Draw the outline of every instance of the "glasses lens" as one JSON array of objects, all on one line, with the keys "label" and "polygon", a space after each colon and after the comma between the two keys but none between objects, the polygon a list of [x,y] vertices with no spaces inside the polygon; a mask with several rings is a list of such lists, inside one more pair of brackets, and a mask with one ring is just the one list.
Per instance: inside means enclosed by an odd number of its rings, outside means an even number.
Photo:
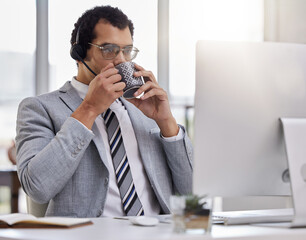
[{"label": "glasses lens", "polygon": [[112,59],[116,57],[120,50],[120,47],[119,46],[110,44],[111,45],[107,45],[103,46],[103,49],[101,49],[103,57],[106,59]]},{"label": "glasses lens", "polygon": [[126,47],[122,50],[124,55],[125,59],[129,61],[130,60],[132,60],[137,56],[138,50],[137,48],[130,46],[128,47]]},{"label": "glasses lens", "polygon": [[[120,50],[121,50],[119,46],[114,44],[106,44],[108,45],[104,45],[101,49],[103,57],[108,60],[113,59],[119,54]],[[127,46],[122,49],[123,54],[126,60],[128,61],[132,60],[136,57],[139,50],[136,48],[132,46]]]}]

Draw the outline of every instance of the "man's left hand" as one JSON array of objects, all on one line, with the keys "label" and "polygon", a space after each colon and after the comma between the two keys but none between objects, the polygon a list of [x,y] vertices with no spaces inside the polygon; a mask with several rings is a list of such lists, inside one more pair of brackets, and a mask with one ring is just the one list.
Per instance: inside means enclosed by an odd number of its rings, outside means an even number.
[{"label": "man's left hand", "polygon": [[174,136],[178,134],[179,128],[171,112],[168,97],[166,91],[159,86],[157,81],[155,77],[151,71],[148,71],[136,64],[135,65],[137,70],[134,74],[135,77],[139,77],[141,76],[144,78],[145,84],[138,89],[133,96],[138,96],[143,93],[142,97],[127,100],[132,103],[144,113],[148,117],[156,121],[161,130],[162,135],[165,137],[169,137]]}]

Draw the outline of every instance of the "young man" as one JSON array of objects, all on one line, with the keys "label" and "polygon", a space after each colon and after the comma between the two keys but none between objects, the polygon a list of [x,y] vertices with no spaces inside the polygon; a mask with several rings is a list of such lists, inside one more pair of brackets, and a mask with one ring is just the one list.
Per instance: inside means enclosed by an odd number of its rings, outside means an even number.
[{"label": "young man", "polygon": [[[131,61],[137,56],[137,50],[133,45],[133,24],[119,9],[108,6],[102,6],[86,11],[78,20],[72,33],[72,57],[77,59],[78,74],[57,91],[23,100],[19,107],[17,121],[17,135],[16,139],[18,172],[23,189],[37,203],[48,203],[46,215],[53,216],[95,217],[104,216],[137,215],[155,215],[169,212],[169,198],[172,193],[187,194],[192,192],[192,147],[183,127],[178,126],[170,110],[167,94],[158,84],[153,74],[137,64],[135,76],[144,76],[145,83],[134,95],[143,97],[126,100],[122,98],[125,83],[120,82],[121,78],[114,66],[123,62]],[[116,131],[116,137],[112,138],[109,128],[113,127]],[[115,141],[110,143],[109,139]]]}]

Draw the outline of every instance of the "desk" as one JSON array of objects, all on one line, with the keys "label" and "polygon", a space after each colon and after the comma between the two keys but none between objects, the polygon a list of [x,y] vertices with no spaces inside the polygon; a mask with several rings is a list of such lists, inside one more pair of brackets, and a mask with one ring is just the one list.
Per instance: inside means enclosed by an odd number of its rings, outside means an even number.
[{"label": "desk", "polygon": [[7,186],[10,188],[11,194],[11,212],[13,213],[17,213],[18,211],[18,203],[19,193],[20,183],[17,175],[17,171],[16,168],[12,168],[8,169],[0,169],[0,186]]},{"label": "desk", "polygon": [[306,229],[288,229],[261,227],[245,225],[237,226],[232,226],[214,225],[212,228],[212,235],[199,235],[177,234],[173,234],[171,224],[161,223],[154,227],[146,227],[134,226],[127,220],[123,220],[108,218],[96,218],[91,220],[95,223],[93,225],[70,229],[0,229],[0,239],[15,239],[48,240],[97,240],[122,240],[120,239],[129,240],[167,240],[196,239],[207,239],[230,240],[236,239],[243,240],[306,240]]}]

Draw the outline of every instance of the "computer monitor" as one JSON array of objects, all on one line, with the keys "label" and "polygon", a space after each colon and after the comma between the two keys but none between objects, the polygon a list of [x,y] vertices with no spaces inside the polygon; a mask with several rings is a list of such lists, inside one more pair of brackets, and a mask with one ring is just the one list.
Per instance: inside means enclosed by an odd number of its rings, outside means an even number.
[{"label": "computer monitor", "polygon": [[286,171],[288,167],[285,146],[280,117],[306,117],[306,45],[296,44],[261,42],[228,42],[198,41],[196,49],[196,79],[194,135],[194,193],[225,197],[291,195],[290,185]]}]

